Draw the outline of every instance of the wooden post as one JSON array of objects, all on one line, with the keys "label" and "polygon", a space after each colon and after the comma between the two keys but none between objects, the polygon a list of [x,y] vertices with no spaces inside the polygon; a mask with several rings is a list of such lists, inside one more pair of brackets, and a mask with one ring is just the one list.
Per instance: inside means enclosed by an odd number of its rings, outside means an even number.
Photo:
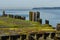
[{"label": "wooden post", "polygon": [[21,19],[21,16],[18,16],[18,19]]},{"label": "wooden post", "polygon": [[37,22],[40,18],[40,12],[35,12],[34,11],[33,16],[34,21],[36,21]]},{"label": "wooden post", "polygon": [[10,14],[9,13],[9,17],[12,18],[15,16]]},{"label": "wooden post", "polygon": [[35,38],[34,36],[35,40],[37,40],[37,37],[35,33]]},{"label": "wooden post", "polygon": [[5,16],[5,10],[3,10],[3,16]]},{"label": "wooden post", "polygon": [[32,32],[29,36],[29,40],[35,40],[34,36],[36,35],[33,33]]},{"label": "wooden post", "polygon": [[44,39],[46,40],[49,35],[49,33],[44,33]]},{"label": "wooden post", "polygon": [[29,34],[26,35],[26,40],[29,40]]},{"label": "wooden post", "polygon": [[1,40],[1,36],[0,35],[0,40]]},{"label": "wooden post", "polygon": [[40,18],[40,12],[37,11],[37,22]]},{"label": "wooden post", "polygon": [[49,33],[49,37],[48,35],[47,40],[52,40],[51,37],[51,33]]},{"label": "wooden post", "polygon": [[39,19],[38,21],[41,25],[42,23],[42,19]]},{"label": "wooden post", "polygon": [[51,39],[54,39],[55,37],[55,33],[51,33]]},{"label": "wooden post", "polygon": [[33,21],[33,12],[31,10],[29,13],[29,20],[32,21]]},{"label": "wooden post", "polygon": [[45,24],[48,24],[49,26],[49,20],[45,20]]},{"label": "wooden post", "polygon": [[43,35],[44,34],[36,34],[37,40],[39,40]]},{"label": "wooden post", "polygon": [[49,27],[52,27],[52,25],[49,25]]},{"label": "wooden post", "polygon": [[18,19],[18,15],[15,15],[15,19]]},{"label": "wooden post", "polygon": [[57,31],[60,31],[60,23],[58,24],[57,25]]},{"label": "wooden post", "polygon": [[22,39],[21,34],[19,40],[21,40]]},{"label": "wooden post", "polygon": [[9,38],[9,36],[2,36],[1,40],[8,40]]},{"label": "wooden post", "polygon": [[21,40],[25,40],[26,39],[26,35],[24,34],[22,35],[21,36]]},{"label": "wooden post", "polygon": [[10,35],[9,38],[8,40],[10,40]]},{"label": "wooden post", "polygon": [[25,20],[25,17],[21,16],[21,19],[24,20]]},{"label": "wooden post", "polygon": [[40,12],[34,12],[30,11],[29,14],[29,20],[32,21],[36,21],[37,23],[38,19],[40,19]]},{"label": "wooden post", "polygon": [[44,34],[42,34],[40,38],[37,40],[44,40]]}]

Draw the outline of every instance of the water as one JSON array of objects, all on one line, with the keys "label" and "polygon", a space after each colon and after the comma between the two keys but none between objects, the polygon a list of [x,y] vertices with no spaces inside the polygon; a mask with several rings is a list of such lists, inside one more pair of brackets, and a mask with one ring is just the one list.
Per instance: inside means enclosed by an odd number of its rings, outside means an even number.
[{"label": "water", "polygon": [[[49,9],[39,10],[22,10],[18,9],[12,10],[13,9],[9,10],[5,10],[6,12],[6,14],[10,14],[17,15],[25,16],[27,21],[28,19],[29,21],[29,11],[39,11],[40,13],[40,18],[44,19],[43,20],[43,25],[45,23],[45,19],[49,20],[50,24],[54,26],[52,27],[56,27],[57,23],[60,23],[60,9],[55,9],[57,10],[53,9]],[[2,10],[0,10],[0,17],[2,14]]]}]

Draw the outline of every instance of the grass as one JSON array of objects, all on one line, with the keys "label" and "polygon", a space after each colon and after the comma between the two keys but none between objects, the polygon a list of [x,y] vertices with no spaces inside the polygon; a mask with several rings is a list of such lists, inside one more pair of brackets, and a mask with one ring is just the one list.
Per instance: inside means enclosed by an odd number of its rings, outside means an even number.
[{"label": "grass", "polygon": [[11,18],[7,17],[0,17],[0,30],[5,31],[7,33],[12,30],[20,33],[27,33],[34,32],[47,31],[55,31],[53,28],[46,24],[42,24],[42,26],[40,23],[31,21],[24,20]]},{"label": "grass", "polygon": [[39,24],[36,22],[32,22],[19,19],[10,18],[4,17],[1,18],[0,16],[0,24],[1,26],[10,27],[14,27],[12,28],[17,27],[33,27],[34,25],[34,27]]}]

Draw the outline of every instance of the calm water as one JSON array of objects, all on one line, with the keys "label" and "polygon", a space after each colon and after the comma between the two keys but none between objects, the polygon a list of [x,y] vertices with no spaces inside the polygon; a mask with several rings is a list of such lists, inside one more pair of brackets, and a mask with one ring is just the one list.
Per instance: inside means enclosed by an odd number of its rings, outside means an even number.
[{"label": "calm water", "polygon": [[[39,11],[40,13],[40,18],[44,19],[43,20],[43,25],[45,23],[45,19],[49,20],[50,24],[54,26],[54,27],[58,24],[56,23],[60,23],[60,9],[55,9],[57,10],[51,9],[47,9],[43,10],[5,10],[6,12],[6,14],[10,14],[17,15],[25,16],[27,21],[28,19],[29,21],[29,11]],[[0,10],[0,15],[2,15],[2,10]]]}]

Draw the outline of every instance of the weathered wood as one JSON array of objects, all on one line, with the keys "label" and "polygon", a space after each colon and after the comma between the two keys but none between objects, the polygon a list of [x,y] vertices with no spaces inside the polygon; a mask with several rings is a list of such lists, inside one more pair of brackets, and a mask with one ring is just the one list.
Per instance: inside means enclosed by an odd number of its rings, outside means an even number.
[{"label": "weathered wood", "polygon": [[42,19],[39,19],[38,21],[41,25],[42,23]]},{"label": "weathered wood", "polygon": [[14,15],[9,14],[9,16],[10,18],[14,18]]},{"label": "weathered wood", "polygon": [[40,18],[40,12],[29,12],[29,20],[32,21],[38,21]]},{"label": "weathered wood", "polygon": [[33,17],[32,19],[33,15],[32,17],[33,13],[31,10],[29,13],[29,20],[32,21],[33,21]]},{"label": "weathered wood", "polygon": [[60,31],[60,24],[57,24],[57,30]]},{"label": "weathered wood", "polygon": [[45,24],[49,24],[49,20],[45,20]]},{"label": "weathered wood", "polygon": [[51,33],[51,39],[54,39],[55,37],[55,33]]},{"label": "weathered wood", "polygon": [[44,34],[36,34],[36,39],[39,40],[43,35]]},{"label": "weathered wood", "polygon": [[3,36],[2,35],[1,40],[8,40],[9,38],[9,36]]}]

